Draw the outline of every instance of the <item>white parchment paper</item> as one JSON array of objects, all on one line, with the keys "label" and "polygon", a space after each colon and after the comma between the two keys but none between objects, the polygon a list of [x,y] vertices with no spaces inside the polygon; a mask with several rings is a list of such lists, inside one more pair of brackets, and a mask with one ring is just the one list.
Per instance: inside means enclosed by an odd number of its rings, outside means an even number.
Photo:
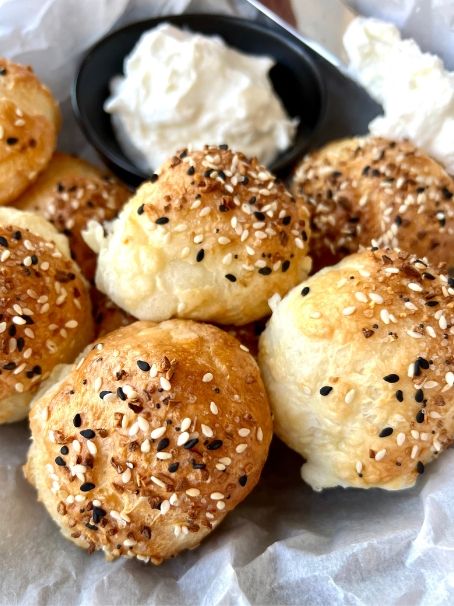
[{"label": "white parchment paper", "polygon": [[[397,493],[335,489],[319,494],[304,486],[299,477],[300,458],[276,440],[259,486],[200,547],[156,568],[126,559],[107,564],[100,553],[90,556],[62,538],[22,475],[21,466],[25,460],[29,437],[26,423],[0,427],[0,605],[14,604],[43,606],[163,604],[213,606],[217,605],[282,604],[329,606],[335,604],[381,606],[390,604],[435,606],[454,604],[454,451],[446,452],[439,461],[431,465],[414,490]],[[183,0],[0,0],[0,54],[31,64],[54,91],[64,106],[64,132],[62,146],[79,152],[85,145],[68,112],[67,95],[81,52],[115,25],[160,13],[184,10],[190,2]],[[214,1],[197,3],[196,9],[208,8],[252,14],[242,3]]]}]

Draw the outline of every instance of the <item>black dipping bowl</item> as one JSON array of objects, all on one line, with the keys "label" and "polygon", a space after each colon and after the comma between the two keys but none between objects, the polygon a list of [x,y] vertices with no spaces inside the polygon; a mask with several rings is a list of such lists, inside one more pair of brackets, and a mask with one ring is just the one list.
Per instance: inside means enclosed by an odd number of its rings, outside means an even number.
[{"label": "black dipping bowl", "polygon": [[129,160],[120,148],[112,127],[110,115],[103,111],[103,105],[109,94],[109,83],[112,77],[123,73],[123,62],[143,33],[164,22],[169,22],[177,26],[208,35],[220,35],[228,45],[249,54],[271,56],[276,62],[270,73],[272,83],[288,114],[299,119],[299,125],[293,144],[274,160],[269,169],[281,176],[285,175],[306,150],[323,113],[325,95],[321,76],[310,56],[302,46],[285,34],[253,21],[229,16],[213,14],[182,14],[151,19],[132,24],[116,31],[102,39],[88,51],[81,63],[72,89],[72,105],[77,118],[87,138],[113,172],[129,185],[136,186],[149,177]]}]

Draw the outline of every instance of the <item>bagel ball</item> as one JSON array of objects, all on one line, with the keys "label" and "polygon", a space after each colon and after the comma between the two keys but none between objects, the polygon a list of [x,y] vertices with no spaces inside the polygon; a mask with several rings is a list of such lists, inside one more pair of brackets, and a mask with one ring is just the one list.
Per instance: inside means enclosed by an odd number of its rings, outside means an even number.
[{"label": "bagel ball", "polygon": [[274,413],[276,434],[307,460],[302,469],[302,478],[316,490],[337,486],[366,488],[377,487],[393,490],[412,486],[427,464],[452,443],[454,435],[454,281],[416,257],[383,248],[350,255],[336,266],[323,270],[293,290],[279,303],[274,302],[274,312],[260,340],[259,361]]},{"label": "bagel ball", "polygon": [[377,137],[368,136],[336,141],[307,156],[297,168],[293,181],[293,190],[305,200],[311,210],[311,225],[312,229],[311,250],[315,270],[336,263],[345,256],[373,243],[379,246],[388,246],[408,251],[419,256],[427,256],[434,265],[444,261],[454,268],[454,179],[436,162],[408,141],[393,141]]},{"label": "bagel ball", "polygon": [[165,163],[159,174],[140,187],[136,194],[127,204],[107,234],[93,222],[86,236],[88,243],[99,253],[96,277],[96,286],[123,309],[139,319],[160,321],[173,317],[179,317],[225,324],[241,325],[260,319],[269,313],[268,298],[276,292],[283,294],[306,277],[310,268],[308,214],[304,203],[297,204],[295,199],[275,177],[257,162],[227,148],[206,146],[202,152],[184,150]]},{"label": "bagel ball", "polygon": [[90,300],[87,287],[76,264],[71,260],[66,237],[58,233],[52,225],[38,215],[2,206],[0,213],[0,424],[21,420],[27,416],[30,402],[40,383],[48,377],[52,369],[59,363],[72,362],[93,337],[93,327]]},{"label": "bagel ball", "polygon": [[55,149],[60,123],[60,112],[56,101],[49,90],[37,78],[30,67],[20,65],[0,57],[0,204],[7,204],[17,198],[36,178],[49,162]]},{"label": "bagel ball", "polygon": [[96,266],[96,256],[83,239],[81,233],[91,219],[101,222],[113,219],[121,209],[131,194],[129,190],[112,176],[78,157],[55,152],[46,170],[38,178],[34,185],[27,189],[21,197],[15,201],[15,206],[21,209],[37,212],[53,224],[57,229],[68,237],[72,256],[78,264],[86,278],[92,282],[94,278]]},{"label": "bagel ball", "polygon": [[172,320],[161,323],[138,322],[117,330],[96,343],[65,377],[35,401],[30,417],[32,442],[25,471],[26,477],[37,489],[39,497],[65,536],[89,551],[102,549],[108,559],[124,556],[158,564],[183,550],[196,547],[255,486],[266,458],[272,434],[272,424],[268,401],[256,362],[233,337],[213,326],[182,320]]}]

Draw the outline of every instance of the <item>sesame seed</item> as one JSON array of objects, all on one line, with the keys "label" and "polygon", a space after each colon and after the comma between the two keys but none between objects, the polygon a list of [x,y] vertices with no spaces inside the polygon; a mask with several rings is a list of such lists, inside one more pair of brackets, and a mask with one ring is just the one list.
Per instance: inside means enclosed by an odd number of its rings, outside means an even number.
[{"label": "sesame seed", "polygon": [[383,377],[383,380],[389,383],[395,383],[399,381],[400,380],[398,375],[396,374],[390,374]]},{"label": "sesame seed", "polygon": [[198,438],[192,438],[187,441],[187,442],[183,444],[183,448],[187,449],[188,450],[192,449],[193,447],[197,445],[199,441]]},{"label": "sesame seed", "polygon": [[218,408],[214,401],[210,402],[210,411],[213,413],[211,414],[217,415],[218,413]]},{"label": "sesame seed", "polygon": [[213,435],[213,430],[208,426],[204,424],[201,424],[201,429],[203,434],[207,437],[212,437]]},{"label": "sesame seed", "polygon": [[356,309],[356,307],[354,306],[351,306],[344,308],[342,313],[343,313],[344,316],[349,316],[355,313]]},{"label": "sesame seed", "polygon": [[406,437],[405,433],[401,432],[397,435],[396,440],[396,442],[398,446],[402,446],[404,444]]},{"label": "sesame seed", "polygon": [[386,427],[380,431],[379,436],[380,438],[384,438],[390,436],[393,432],[393,428],[391,427]]},{"label": "sesame seed", "polygon": [[416,466],[416,470],[418,474],[423,474],[425,469],[424,466],[424,464],[420,461],[418,461]]},{"label": "sesame seed", "polygon": [[423,291],[423,287],[419,284],[410,282],[409,284],[408,282],[408,288],[414,291],[415,292],[421,292]]},{"label": "sesame seed", "polygon": [[222,440],[216,439],[218,440],[214,440],[207,445],[207,449],[210,450],[216,450],[220,448],[223,444]]},{"label": "sesame seed", "polygon": [[231,282],[236,282],[237,278],[232,274],[227,274],[226,273],[225,278]]},{"label": "sesame seed", "polygon": [[150,452],[151,447],[149,439],[147,439],[143,442],[142,443],[140,448],[142,453],[146,453]]},{"label": "sesame seed", "polygon": [[156,220],[156,224],[160,225],[164,225],[168,223],[170,218],[162,216],[164,217],[161,217]]},{"label": "sesame seed", "polygon": [[166,431],[167,427],[165,426],[160,426],[162,427],[155,428],[155,429],[151,431],[150,437],[153,439],[157,439],[164,435],[164,434]]},{"label": "sesame seed", "polygon": [[150,479],[153,483],[162,488],[165,488],[165,483],[158,478],[154,476],[151,476]]},{"label": "sesame seed", "polygon": [[171,389],[171,385],[167,378],[161,376],[160,379],[160,384],[161,388],[165,391],[170,391]]},{"label": "sesame seed", "polygon": [[257,430],[256,436],[258,441],[261,442],[263,441],[263,431],[261,427],[258,427]]},{"label": "sesame seed", "polygon": [[397,390],[395,394],[396,398],[399,402],[403,402],[404,397],[403,394],[402,390]]},{"label": "sesame seed", "polygon": [[333,387],[326,385],[328,386],[325,386],[321,387],[319,391],[322,396],[328,396],[331,391],[332,391]]},{"label": "sesame seed", "polygon": [[224,510],[225,508],[225,502],[223,501],[218,501],[217,504],[217,509],[220,510]]},{"label": "sesame seed", "polygon": [[241,443],[236,446],[236,452],[240,454],[244,452],[247,448],[249,446],[245,443]]},{"label": "sesame seed", "polygon": [[361,474],[363,467],[363,465],[361,461],[357,461],[355,465],[356,472],[359,474]]},{"label": "sesame seed", "polygon": [[138,368],[142,371],[146,372],[150,371],[151,367],[147,362],[142,360],[138,360],[137,363]]},{"label": "sesame seed", "polygon": [[187,442],[189,438],[189,433],[186,431],[185,431],[178,436],[177,442],[177,446],[181,446]]},{"label": "sesame seed", "polygon": [[97,454],[97,448],[95,443],[90,440],[88,440],[86,444],[87,446],[87,448],[90,453],[90,454],[95,455]]},{"label": "sesame seed", "polygon": [[210,372],[206,373],[205,373],[202,378],[202,382],[207,383],[212,381],[213,379],[213,374]]},{"label": "sesame seed", "polygon": [[188,496],[192,497],[196,497],[200,495],[200,490],[196,488],[190,488],[185,491]]},{"label": "sesame seed", "polygon": [[350,389],[345,396],[344,400],[346,404],[351,404],[355,396],[356,391],[354,390],[356,389]]},{"label": "sesame seed", "polygon": [[74,417],[73,420],[73,424],[76,428],[80,427],[82,423],[81,416],[78,412]]},{"label": "sesame seed", "polygon": [[95,433],[93,430],[89,429],[85,430],[82,430],[80,433],[82,436],[88,439],[90,439],[94,438],[96,434]]},{"label": "sesame seed", "polygon": [[83,492],[88,492],[94,489],[96,485],[90,482],[85,482],[80,486],[80,490]]},{"label": "sesame seed", "polygon": [[246,428],[241,428],[238,430],[238,434],[241,436],[239,437],[247,437],[250,433],[250,429]]},{"label": "sesame seed", "polygon": [[375,454],[375,460],[378,461],[382,460],[386,455],[387,452],[386,449],[383,449],[379,451]]},{"label": "sesame seed", "polygon": [[160,513],[161,515],[165,515],[170,509],[170,502],[167,500],[163,500],[160,507]]},{"label": "sesame seed", "polygon": [[210,494],[210,498],[213,500],[222,500],[225,498],[223,494],[219,492],[214,492]]}]

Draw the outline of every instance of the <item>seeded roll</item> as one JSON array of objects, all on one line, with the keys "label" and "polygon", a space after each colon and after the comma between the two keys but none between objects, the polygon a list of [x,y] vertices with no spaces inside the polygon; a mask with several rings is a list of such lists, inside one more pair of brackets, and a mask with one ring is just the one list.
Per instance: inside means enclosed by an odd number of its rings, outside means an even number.
[{"label": "seeded roll", "polygon": [[427,256],[434,265],[444,261],[454,268],[454,181],[441,166],[408,141],[392,141],[382,138],[369,136],[336,141],[307,156],[298,167],[294,176],[292,189],[305,200],[311,210],[311,225],[312,229],[311,252],[316,270],[339,261],[345,256],[371,244],[402,249],[419,256]]},{"label": "seeded roll", "polygon": [[90,281],[94,280],[96,265],[96,256],[83,239],[81,233],[91,219],[101,223],[114,218],[131,195],[130,191],[112,176],[87,162],[76,157],[56,152],[52,158],[46,170],[40,175],[35,184],[26,191],[14,204],[18,208],[37,212],[53,224],[61,232],[68,236],[73,259],[77,262],[86,278]]},{"label": "seeded roll", "polygon": [[259,362],[274,414],[276,434],[307,460],[302,469],[302,478],[316,490],[337,486],[366,488],[377,487],[393,490],[411,487],[428,464],[453,442],[454,432],[454,279],[439,273],[418,257],[383,249],[353,254],[335,266],[323,270],[293,290],[280,302],[274,304],[273,314],[260,340]]},{"label": "seeded roll", "polygon": [[0,210],[0,299],[1,305],[0,328],[0,424],[17,421],[26,418],[30,402],[41,382],[47,378],[54,367],[59,363],[72,362],[93,337],[93,324],[88,290],[77,266],[71,259],[66,237],[58,233],[52,225],[39,216],[3,206]]},{"label": "seeded roll", "polygon": [[17,64],[0,57],[0,204],[7,204],[15,199],[36,179],[38,175],[47,165],[55,149],[60,122],[60,112],[56,101],[48,89],[36,77],[31,68]]},{"label": "seeded roll", "polygon": [[228,324],[241,325],[261,318],[269,313],[268,298],[276,292],[283,294],[305,277],[310,269],[308,213],[304,203],[297,204],[295,199],[275,177],[257,162],[222,146],[191,152],[185,149],[164,164],[159,174],[143,185],[125,207],[107,234],[94,223],[86,235],[87,242],[99,253],[96,277],[96,286],[122,308],[137,318],[156,321],[178,317]]},{"label": "seeded roll", "polygon": [[26,478],[37,488],[39,497],[65,536],[90,552],[101,548],[108,559],[125,556],[157,564],[183,550],[196,547],[255,486],[266,458],[272,433],[270,410],[257,364],[233,337],[213,326],[182,320],[171,320],[157,325],[151,322],[137,322],[114,332],[95,343],[86,356],[60,381],[35,402],[30,417],[32,444],[25,469]]}]

